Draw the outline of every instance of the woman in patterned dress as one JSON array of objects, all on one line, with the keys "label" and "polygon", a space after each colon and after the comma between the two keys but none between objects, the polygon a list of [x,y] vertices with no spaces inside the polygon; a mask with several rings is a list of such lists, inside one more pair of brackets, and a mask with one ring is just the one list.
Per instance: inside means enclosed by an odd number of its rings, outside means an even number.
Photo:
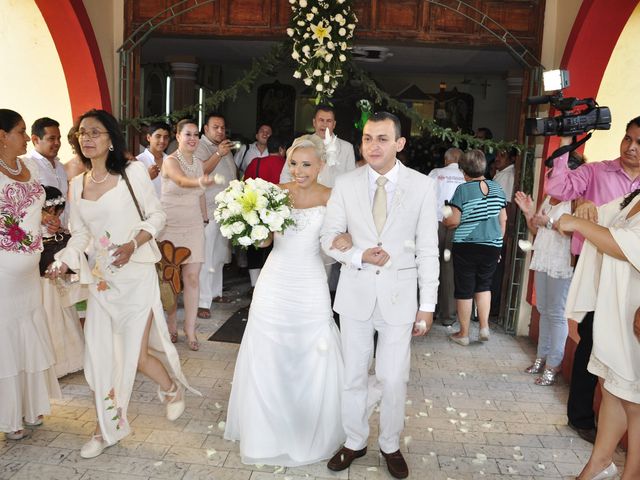
[{"label": "woman in patterned dress", "polygon": [[19,159],[18,155],[25,154],[28,140],[25,123],[20,115],[12,110],[0,109],[0,286],[0,332],[0,431],[6,432],[5,438],[17,440],[27,435],[24,425],[41,425],[42,415],[50,412],[49,398],[61,396],[54,368],[55,359],[46,322],[46,314],[43,308],[38,265],[42,248],[41,225],[41,211],[45,198],[44,190],[36,178],[39,167],[27,159]]}]

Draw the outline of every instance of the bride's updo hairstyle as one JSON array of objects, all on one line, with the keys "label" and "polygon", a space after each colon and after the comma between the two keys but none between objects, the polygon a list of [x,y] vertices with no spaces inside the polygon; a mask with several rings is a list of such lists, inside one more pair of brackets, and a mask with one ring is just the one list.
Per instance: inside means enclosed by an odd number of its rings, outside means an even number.
[{"label": "bride's updo hairstyle", "polygon": [[322,141],[316,134],[312,135],[304,135],[295,139],[291,147],[286,151],[286,159],[288,166],[295,151],[302,148],[311,148],[315,153],[317,157],[323,163],[326,161],[325,156],[324,145]]}]

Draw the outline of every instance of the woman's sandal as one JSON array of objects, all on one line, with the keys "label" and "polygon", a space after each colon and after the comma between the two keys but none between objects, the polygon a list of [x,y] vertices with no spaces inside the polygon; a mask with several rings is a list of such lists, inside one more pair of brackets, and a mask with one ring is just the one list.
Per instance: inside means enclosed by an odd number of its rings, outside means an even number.
[{"label": "woman's sandal", "polygon": [[557,376],[559,372],[559,368],[545,368],[541,376],[535,379],[535,384],[541,386],[550,386],[555,384]]},{"label": "woman's sandal", "polygon": [[541,358],[536,358],[533,364],[524,370],[525,373],[532,374],[540,374],[544,369],[545,363],[545,359]]},{"label": "woman's sandal", "polygon": [[184,392],[184,388],[181,384],[172,383],[170,391],[162,391],[159,385],[158,387],[157,394],[163,404],[168,396],[170,399],[166,404],[166,418],[170,421],[175,421],[182,415],[185,409]]},{"label": "woman's sandal", "polygon": [[210,309],[204,308],[198,308],[197,315],[198,318],[205,319],[209,319],[211,318],[211,314]]},{"label": "woman's sandal", "polygon": [[178,342],[178,333],[177,331],[175,332],[168,332],[170,333],[170,337],[171,343],[175,344],[176,343]]},{"label": "woman's sandal", "polygon": [[198,351],[200,346],[196,336],[195,340],[187,340],[187,344],[190,350],[194,351]]}]

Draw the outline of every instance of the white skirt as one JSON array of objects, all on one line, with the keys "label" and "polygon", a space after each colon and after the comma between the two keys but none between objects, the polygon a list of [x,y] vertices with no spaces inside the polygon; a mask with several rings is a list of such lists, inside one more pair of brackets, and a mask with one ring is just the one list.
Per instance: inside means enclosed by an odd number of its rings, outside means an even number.
[{"label": "white skirt", "polygon": [[50,413],[49,398],[59,398],[61,394],[54,370],[55,358],[46,321],[46,315],[42,305],[42,297],[38,266],[39,254],[31,255],[0,251],[0,258],[0,304],[0,333],[0,406],[0,431],[9,432],[23,429],[23,418],[29,422],[35,422],[39,415]]},{"label": "white skirt", "polygon": [[41,284],[43,295],[43,304],[46,312],[48,325],[55,357],[55,373],[58,378],[83,369],[84,355],[84,336],[75,303],[88,299],[88,290],[86,286],[75,283],[62,288],[57,285],[55,281],[41,277]]}]

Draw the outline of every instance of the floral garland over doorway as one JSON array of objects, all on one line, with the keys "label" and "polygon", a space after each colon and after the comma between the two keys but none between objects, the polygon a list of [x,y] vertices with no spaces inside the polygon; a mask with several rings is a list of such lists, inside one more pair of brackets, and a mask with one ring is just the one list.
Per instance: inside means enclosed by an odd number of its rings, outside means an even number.
[{"label": "floral garland over doorway", "polygon": [[308,86],[312,86],[317,93],[316,104],[331,97],[343,78],[343,65],[351,59],[352,44],[357,18],[352,9],[352,0],[290,0],[292,14],[287,34],[293,42],[291,56],[297,63],[293,74],[294,78],[301,79]]}]

